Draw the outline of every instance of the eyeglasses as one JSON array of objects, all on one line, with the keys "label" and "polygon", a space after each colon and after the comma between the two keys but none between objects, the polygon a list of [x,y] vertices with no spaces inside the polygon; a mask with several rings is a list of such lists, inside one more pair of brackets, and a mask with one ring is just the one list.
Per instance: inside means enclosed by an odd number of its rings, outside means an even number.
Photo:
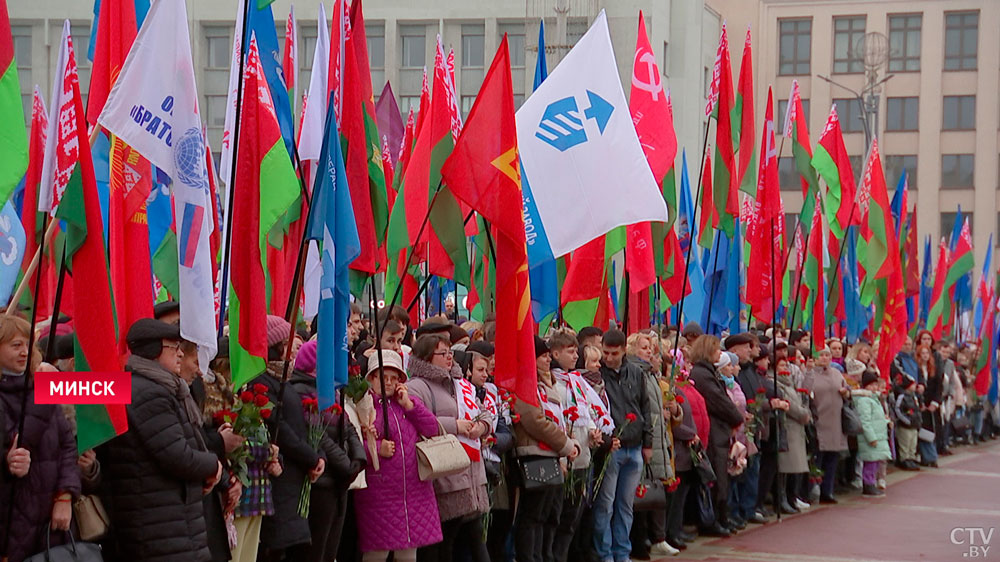
[{"label": "eyeglasses", "polygon": [[451,356],[455,355],[453,351],[449,349],[449,350],[437,352],[434,352],[433,355],[440,356]]},{"label": "eyeglasses", "polygon": [[180,344],[162,344],[163,349],[164,348],[173,349],[180,351]]}]

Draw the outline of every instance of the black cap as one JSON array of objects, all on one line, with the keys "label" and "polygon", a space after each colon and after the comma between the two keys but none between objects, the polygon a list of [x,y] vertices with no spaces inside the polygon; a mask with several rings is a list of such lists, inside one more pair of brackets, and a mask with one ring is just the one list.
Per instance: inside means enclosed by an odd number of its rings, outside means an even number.
[{"label": "black cap", "polygon": [[750,333],[745,332],[731,335],[726,338],[724,343],[726,351],[738,345],[747,344],[752,345],[755,338]]},{"label": "black cap", "polygon": [[540,337],[537,334],[534,339],[535,345],[535,352],[536,358],[549,352],[550,350],[546,342]]},{"label": "black cap", "polygon": [[450,341],[450,324],[437,321],[428,321],[419,327],[416,332],[416,338],[426,334],[443,334],[448,336]]},{"label": "black cap", "polygon": [[179,301],[168,300],[155,305],[153,310],[154,318],[159,319],[166,315],[178,312],[180,307]]},{"label": "black cap", "polygon": [[862,375],[861,384],[862,389],[867,386],[880,380],[879,375],[875,372],[870,370],[866,370]]},{"label": "black cap", "polygon": [[161,340],[181,341],[179,326],[150,318],[144,318],[136,321],[129,329],[126,338],[129,349],[135,354],[148,358],[153,358],[159,356]]},{"label": "black cap", "polygon": [[466,352],[475,352],[487,357],[492,357],[495,352],[495,347],[487,341],[481,340],[472,342],[466,347]]}]

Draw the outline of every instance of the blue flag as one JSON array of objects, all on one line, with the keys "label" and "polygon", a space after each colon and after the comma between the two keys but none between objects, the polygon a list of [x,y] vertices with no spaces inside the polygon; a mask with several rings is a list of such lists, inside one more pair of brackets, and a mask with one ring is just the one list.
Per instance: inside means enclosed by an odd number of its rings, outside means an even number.
[{"label": "blue flag", "polygon": [[10,297],[18,277],[24,257],[24,251],[26,243],[25,230],[12,204],[9,200],[0,211],[0,301],[6,302]]},{"label": "blue flag", "polygon": [[[557,261],[549,255],[540,260],[532,260],[533,254],[529,252],[529,280],[533,318],[541,326],[548,326],[552,317],[558,310],[560,297],[559,292]],[[540,19],[540,25],[538,43],[538,57],[536,65],[533,86],[533,90],[538,88],[548,75],[545,53],[544,28],[544,21]],[[530,199],[530,187],[522,170],[522,190],[526,198]]]},{"label": "blue flag", "polygon": [[735,222],[734,239],[730,248],[726,277],[726,295],[725,304],[729,314],[728,331],[733,334],[741,332],[740,321],[740,314],[744,307],[741,299],[740,288],[745,285],[743,277],[745,270],[743,266],[743,244],[741,240],[741,231],[738,217]]},{"label": "blue flag", "polygon": [[289,155],[293,154],[295,148],[294,139],[294,125],[286,80],[283,74],[282,62],[272,10],[270,3],[260,9],[258,2],[250,2],[251,11],[247,20],[247,28],[243,45],[244,52],[249,50],[251,36],[255,33],[261,63],[284,142]]},{"label": "blue flag", "polygon": [[856,343],[867,327],[872,314],[872,308],[861,305],[859,283],[858,262],[856,249],[857,243],[857,226],[851,226],[848,230],[845,242],[847,246],[841,266],[841,274],[846,322],[846,332],[848,345]]},{"label": "blue flag", "polygon": [[320,284],[320,299],[317,317],[319,321],[318,334],[317,387],[320,409],[326,409],[335,403],[335,388],[348,383],[348,345],[347,322],[350,315],[350,288],[348,274],[348,265],[360,255],[360,242],[350,195],[335,116],[334,103],[330,100],[317,175],[314,183],[312,206],[306,233],[307,237],[320,242],[322,273]]},{"label": "blue flag", "polygon": [[[972,306],[971,273],[968,273],[957,280],[954,287],[953,301],[957,308],[958,313],[971,310]],[[962,232],[964,220],[960,204],[957,210],[955,221],[949,242],[949,251],[954,252]]]},{"label": "blue flag", "polygon": [[897,237],[897,240],[902,241],[901,231],[902,217],[905,216],[906,211],[903,207],[903,196],[908,188],[906,173],[904,170],[899,179],[892,200],[890,204],[890,208],[893,219]]},{"label": "blue flag", "polygon": [[[686,151],[682,151],[682,168],[680,190],[680,199],[677,222],[678,236],[682,255],[686,259],[692,240],[697,240],[697,224],[694,219],[694,206],[691,191],[686,158]],[[675,306],[674,322],[680,324],[682,320],[689,321],[693,320],[700,321],[705,304],[705,276],[698,259],[692,259],[687,269],[691,292],[683,299],[684,315],[683,319],[676,318],[680,308]]]},{"label": "blue flag", "polygon": [[998,362],[996,359],[998,348],[1000,348],[1000,329],[994,329],[994,338],[991,343],[992,349],[990,357],[991,368],[990,371],[991,381],[988,393],[988,398],[990,403],[995,406],[998,400],[1000,381],[998,381]]},{"label": "blue flag", "polygon": [[926,326],[933,289],[933,281],[931,278],[931,264],[932,260],[931,251],[931,239],[929,234],[925,239],[923,267],[922,268],[919,301],[919,312],[918,321],[920,326]]},{"label": "blue flag", "polygon": [[989,303],[983,303],[986,296],[986,292],[990,279],[990,274],[992,266],[993,242],[993,234],[991,232],[980,280],[980,287],[978,297],[976,301],[974,317],[974,333],[978,338],[981,334],[982,321],[984,316],[984,306],[989,306]]}]

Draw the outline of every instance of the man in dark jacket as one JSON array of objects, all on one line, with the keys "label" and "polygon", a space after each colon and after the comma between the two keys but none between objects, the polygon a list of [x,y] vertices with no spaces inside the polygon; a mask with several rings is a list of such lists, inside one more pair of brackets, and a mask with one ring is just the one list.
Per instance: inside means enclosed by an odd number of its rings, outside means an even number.
[{"label": "man in dark jacket", "polygon": [[621,331],[614,329],[604,333],[602,339],[603,355],[601,372],[610,409],[619,437],[613,440],[611,457],[593,506],[594,526],[594,546],[600,561],[616,561],[629,560],[631,551],[630,530],[632,525],[635,490],[640,480],[643,464],[652,458],[652,415],[661,413],[650,411],[643,374],[637,365],[623,361],[627,339]]},{"label": "man in dark jacket", "polygon": [[[759,451],[747,458],[747,464],[742,474],[734,479],[732,485],[735,492],[734,519],[760,524],[766,523],[766,518],[756,509],[758,484],[761,464],[761,456]],[[738,355],[740,370],[737,378],[746,399],[754,399],[757,389],[765,387],[757,371],[755,360],[760,352],[760,345],[757,337],[749,333],[741,333],[729,336],[724,342],[726,350]],[[749,436],[756,443],[760,443],[759,433]]]},{"label": "man in dark jacket", "polygon": [[105,553],[105,560],[167,562],[178,560],[202,561],[210,560],[202,499],[218,482],[222,474],[222,465],[215,454],[208,450],[201,429],[201,414],[185,382],[179,376],[181,357],[179,327],[153,319],[141,319],[134,323],[127,334],[127,342],[132,355],[125,366],[132,374],[132,402],[127,408],[129,430],[99,449],[103,476],[103,498],[115,533]]}]

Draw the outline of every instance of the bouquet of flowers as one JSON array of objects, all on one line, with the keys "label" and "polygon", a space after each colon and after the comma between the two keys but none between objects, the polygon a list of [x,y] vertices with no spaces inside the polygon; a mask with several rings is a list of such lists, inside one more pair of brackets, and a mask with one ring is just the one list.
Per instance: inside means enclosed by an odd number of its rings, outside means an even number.
[{"label": "bouquet of flowers", "polygon": [[766,390],[763,386],[756,389],[754,397],[747,399],[747,411],[752,414],[751,419],[746,422],[746,435],[749,442],[757,444],[758,436],[760,428],[763,427],[763,406],[767,403]]},{"label": "bouquet of flowers", "polygon": [[[572,466],[568,466],[567,478],[564,481],[564,495],[567,497],[573,497],[581,493],[583,481],[577,478]],[[580,417],[577,405],[573,405],[563,411],[563,415],[565,422],[565,431],[571,439],[573,436],[573,429],[576,422]]]},{"label": "bouquet of flowers", "polygon": [[[339,415],[343,412],[341,406],[335,403],[325,410],[320,411],[317,398],[306,396],[301,401],[307,425],[307,443],[318,453],[320,442],[331,422],[330,415]],[[304,480],[298,504],[298,513],[301,518],[308,518],[309,513],[312,482],[308,476]]]},{"label": "bouquet of flowers", "polygon": [[250,387],[246,387],[237,395],[233,408],[221,410],[214,415],[214,419],[217,424],[230,423],[233,428],[233,432],[244,437],[245,442],[228,454],[227,459],[234,474],[244,488],[250,487],[251,483],[249,478],[247,465],[250,458],[250,452],[247,442],[262,443],[268,443],[268,433],[265,423],[270,418],[274,406],[267,396],[268,386],[258,383]]},{"label": "bouquet of flowers", "polygon": [[[595,496],[599,491],[611,457],[611,452],[605,456],[601,470],[593,488],[593,492]],[[629,425],[637,420],[637,415],[631,412],[626,414],[624,423],[616,429],[613,435],[613,439],[620,438],[623,432]]]}]

